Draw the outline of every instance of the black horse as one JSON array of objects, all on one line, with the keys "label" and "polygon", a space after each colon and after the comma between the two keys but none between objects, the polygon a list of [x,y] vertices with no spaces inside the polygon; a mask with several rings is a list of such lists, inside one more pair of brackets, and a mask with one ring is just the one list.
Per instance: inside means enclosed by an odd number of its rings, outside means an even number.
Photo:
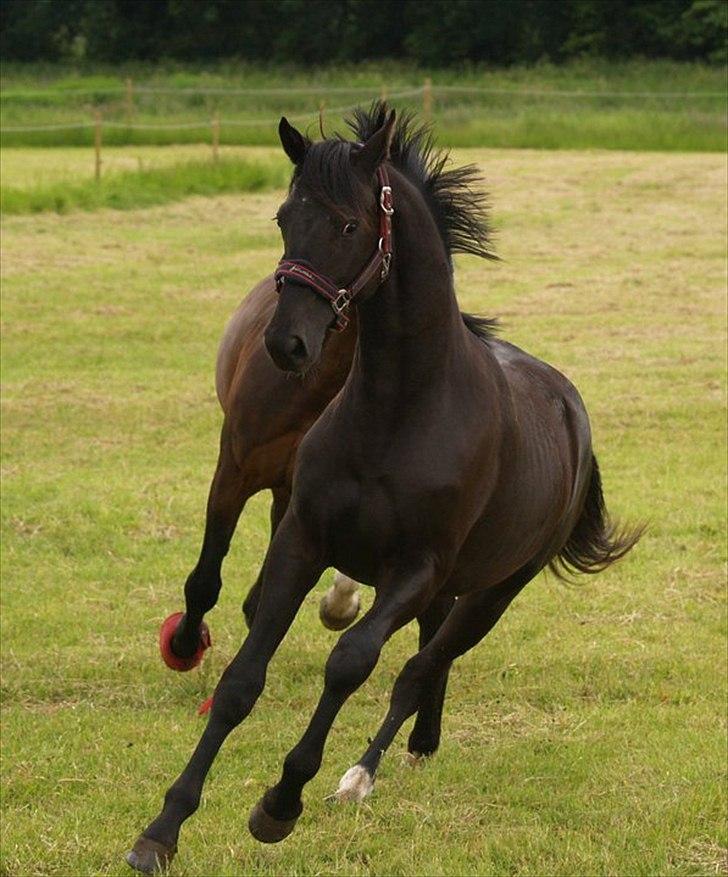
[{"label": "black horse", "polygon": [[248,636],[218,684],[208,724],[187,767],[167,792],[161,813],[146,829],[126,858],[133,867],[146,872],[165,866],[175,853],[181,824],[197,809],[205,776],[225,738],[249,714],[265,683],[267,666],[308,592],[330,565],[376,589],[372,607],[339,639],[326,664],[323,693],[305,734],[285,759],[280,781],[266,792],[251,814],[248,828],[259,841],[276,842],[289,835],[303,810],[301,791],[319,770],[327,735],[343,703],[370,675],[389,636],[415,618],[420,624],[419,649],[397,677],[385,721],[360,759],[342,778],[337,796],[360,801],[372,788],[378,763],[404,721],[418,713],[409,741],[409,752],[428,755],[438,747],[442,706],[451,662],[481,641],[524,585],[546,566],[596,573],[623,555],[636,543],[639,532],[617,532],[607,517],[584,404],[573,385],[557,370],[494,336],[487,321],[464,320],[455,299],[450,252],[457,249],[490,255],[481,199],[471,191],[472,169],[442,174],[443,160],[422,131],[379,104],[354,118],[355,144],[337,137],[312,144],[282,118],[279,136],[295,168],[288,198],[277,213],[286,251],[278,270],[279,300],[266,334],[267,349],[280,368],[303,374],[318,359],[327,331],[342,326],[351,306],[357,310],[357,346],[348,380],[299,445],[291,500],[265,557],[259,601]]}]

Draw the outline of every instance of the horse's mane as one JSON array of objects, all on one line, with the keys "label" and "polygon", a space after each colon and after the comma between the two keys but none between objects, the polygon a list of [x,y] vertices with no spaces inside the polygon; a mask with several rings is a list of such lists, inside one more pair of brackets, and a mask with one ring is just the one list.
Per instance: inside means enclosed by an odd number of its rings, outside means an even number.
[{"label": "horse's mane", "polygon": [[[487,195],[479,188],[480,176],[476,165],[446,169],[450,152],[436,147],[429,124],[418,123],[412,112],[398,114],[390,149],[390,162],[420,191],[432,214],[450,260],[455,252],[468,253],[487,259],[498,260],[493,248],[492,231],[489,221]],[[359,212],[362,203],[361,184],[351,171],[351,149],[357,146],[338,135],[314,143],[307,141],[308,148],[304,160],[294,173],[294,181],[300,181],[331,209],[344,216],[344,207]],[[357,142],[363,143],[384,125],[390,109],[385,101],[375,101],[368,110],[356,108],[346,122]],[[473,334],[486,340],[492,337],[498,321],[463,313],[464,323]]]},{"label": "horse's mane", "polygon": [[[429,125],[417,122],[413,112],[405,112],[398,115],[390,149],[390,162],[418,188],[429,206],[449,256],[457,252],[468,253],[488,259],[498,259],[493,249],[492,232],[489,222],[487,196],[478,186],[481,181],[478,169],[474,164],[445,170],[449,160],[449,152],[436,146]],[[358,142],[365,142],[385,123],[389,110],[385,101],[375,101],[368,110],[360,108],[354,110],[347,123]]]}]

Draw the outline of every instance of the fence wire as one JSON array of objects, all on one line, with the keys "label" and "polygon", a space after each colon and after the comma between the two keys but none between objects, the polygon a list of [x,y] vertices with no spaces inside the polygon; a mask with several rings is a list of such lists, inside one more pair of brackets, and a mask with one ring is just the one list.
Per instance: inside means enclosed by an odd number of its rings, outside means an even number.
[{"label": "fence wire", "polygon": [[[675,99],[728,98],[728,92],[688,91],[592,91],[541,89],[507,89],[478,86],[443,84],[433,86],[433,92],[467,93],[490,95],[534,97],[623,98],[664,98]],[[375,90],[370,86],[315,86],[240,88],[211,87],[203,88],[182,88],[133,85],[133,94],[195,96],[264,96],[350,94],[370,94]],[[0,100],[17,98],[105,96],[110,95],[122,95],[128,93],[128,87],[111,87],[52,90],[0,91]],[[423,91],[421,86],[411,89],[406,93],[415,93]]]},{"label": "fence wire", "polygon": [[[274,118],[252,119],[207,119],[196,121],[173,123],[158,122],[140,123],[105,119],[100,122],[92,120],[61,124],[35,125],[0,125],[0,131],[10,133],[23,133],[62,130],[72,130],[96,127],[100,124],[105,128],[136,130],[182,130],[209,129],[213,123],[222,127],[272,126],[277,124],[280,117]],[[421,96],[424,91],[423,86],[409,90],[392,93],[386,96],[388,100],[398,100]],[[337,115],[351,112],[360,104],[356,103],[341,106],[321,108],[324,113]],[[299,113],[290,114],[286,117],[293,121],[306,121],[319,112],[319,108]]]},{"label": "fence wire", "polygon": [[[282,98],[289,98],[293,106],[285,115],[294,122],[312,121],[320,111],[326,118],[346,116],[363,102],[380,97],[393,101],[419,101],[424,118],[431,119],[434,106],[447,119],[459,114],[475,114],[494,108],[499,111],[515,107],[515,101],[522,100],[524,106],[534,101],[575,102],[582,108],[587,101],[640,101],[640,107],[650,108],[650,101],[673,103],[676,109],[694,114],[702,111],[701,100],[728,99],[728,93],[713,91],[593,91],[525,88],[491,88],[487,86],[462,84],[432,84],[428,78],[422,86],[403,85],[391,88],[366,86],[314,86],[243,88],[206,87],[180,88],[137,85],[128,80],[125,87],[0,91],[0,101],[6,101],[4,113],[11,118],[11,124],[0,124],[0,134],[15,135],[68,131],[95,131],[98,138],[100,130],[166,132],[200,132],[200,140],[213,129],[216,139],[223,130],[274,128],[281,114],[271,115]],[[41,107],[28,102],[28,121],[22,118],[24,107],[11,100],[42,97],[62,98],[53,115],[69,114],[69,121],[35,122],[31,115],[42,118]],[[219,100],[227,97],[255,97],[272,100],[229,106],[223,106]],[[93,96],[96,106],[78,105],[75,111],[88,113],[87,119],[75,119],[71,100]],[[326,97],[349,94],[354,102],[328,107],[325,103]],[[194,104],[201,104],[207,118],[194,119]],[[120,98],[105,105],[100,100],[103,95]],[[317,105],[308,109],[298,109],[314,102],[306,97],[314,98]],[[180,106],[169,101],[169,97],[180,97]],[[159,96],[159,101],[147,101],[147,96]]]}]

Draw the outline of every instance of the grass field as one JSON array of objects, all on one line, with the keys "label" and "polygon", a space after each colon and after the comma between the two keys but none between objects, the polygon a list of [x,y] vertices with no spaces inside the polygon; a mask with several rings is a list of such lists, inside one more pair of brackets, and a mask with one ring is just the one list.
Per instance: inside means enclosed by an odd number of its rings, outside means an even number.
[{"label": "grass field", "polygon": [[286,184],[289,174],[285,160],[280,157],[271,162],[252,162],[237,158],[227,157],[213,161],[208,157],[203,160],[163,165],[146,169],[140,164],[136,170],[106,173],[98,180],[85,176],[74,181],[64,180],[54,183],[32,187],[3,187],[0,191],[0,209],[5,215],[35,213],[50,211],[64,213],[74,210],[95,210],[107,207],[118,209],[133,209],[178,201],[193,195],[213,196],[234,192],[253,192],[280,187]]},{"label": "grass field", "polygon": [[[281,113],[315,131],[320,103],[324,102],[327,127],[341,127],[342,109],[387,94],[401,107],[424,109],[423,86],[428,76],[432,84],[432,112],[441,142],[458,147],[583,148],[701,151],[723,151],[726,146],[726,77],[724,67],[659,61],[603,62],[591,60],[556,66],[548,64],[497,70],[477,66],[463,70],[421,70],[401,64],[375,63],[327,68],[264,69],[229,62],[195,69],[170,65],[132,65],[114,69],[5,64],[0,102],[3,146],[64,146],[93,144],[93,112],[99,109],[104,121],[103,137],[105,145],[210,143],[212,117],[220,117],[222,144],[275,145],[275,125]],[[51,130],[11,130],[46,126]],[[128,95],[127,79],[133,84]]]},{"label": "grass field", "polygon": [[214,161],[210,146],[189,144],[162,148],[154,146],[109,147],[103,151],[101,179],[94,180],[94,153],[83,147],[39,147],[34,149],[6,147],[0,150],[0,210],[4,215],[48,212],[66,213],[77,210],[93,211],[100,208],[127,209],[147,207],[181,200],[192,195],[211,195],[260,191],[285,186],[289,180],[290,166],[280,147],[225,146],[219,149],[219,161]]},{"label": "grass field", "polygon": [[[458,259],[458,289],[463,308],[501,316],[507,337],[563,369],[580,388],[590,410],[609,506],[624,519],[650,521],[650,529],[634,553],[615,569],[573,587],[541,576],[522,593],[489,638],[455,667],[450,685],[441,751],[420,770],[405,765],[403,732],[382,764],[374,796],[358,808],[323,801],[381,721],[394,677],[414,647],[415,631],[405,630],[387,646],[375,674],[342,711],[296,832],[280,846],[260,847],[246,832],[247,811],[278,774],[283,756],[300,735],[319,694],[325,657],[335,640],[317,621],[317,601],[329,578],[311,595],[271,666],[267,689],[249,720],[230,740],[213,768],[200,811],[184,830],[172,874],[504,875],[705,875],[726,873],[725,346],[725,159],[711,154],[466,150],[456,156],[482,165],[492,193],[502,264]],[[246,510],[225,568],[226,588],[210,618],[214,647],[199,672],[172,675],[157,657],[156,635],[160,620],[181,606],[181,587],[196,555],[221,418],[213,387],[214,352],[226,318],[253,283],[272,268],[281,248],[270,220],[282,194],[275,192],[187,200],[149,209],[3,218],[3,255],[2,850],[1,875],[124,875],[123,853],[159,807],[164,790],[186,761],[203,725],[194,713],[237,647],[243,631],[239,604],[255,576],[267,542],[267,497],[257,497]]]}]

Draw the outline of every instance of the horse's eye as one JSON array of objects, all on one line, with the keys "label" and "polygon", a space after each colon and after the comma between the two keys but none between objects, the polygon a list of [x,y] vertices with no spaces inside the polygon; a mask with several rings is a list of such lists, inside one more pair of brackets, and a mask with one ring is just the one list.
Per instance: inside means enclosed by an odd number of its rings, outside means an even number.
[{"label": "horse's eye", "polygon": [[348,236],[352,235],[356,230],[359,224],[355,221],[347,222],[343,229],[343,235]]}]

